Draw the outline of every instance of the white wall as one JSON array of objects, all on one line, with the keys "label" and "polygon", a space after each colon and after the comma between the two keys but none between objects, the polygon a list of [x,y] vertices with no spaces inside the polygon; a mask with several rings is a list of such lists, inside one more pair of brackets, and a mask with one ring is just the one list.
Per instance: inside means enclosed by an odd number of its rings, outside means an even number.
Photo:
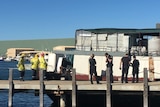
[{"label": "white wall", "polygon": [[[84,74],[89,75],[89,55],[75,55],[74,58],[74,68],[76,68],[76,72],[79,74]],[[97,64],[97,71],[98,75],[101,75],[101,70],[105,70],[106,69],[105,56],[95,56],[95,57]],[[147,68],[148,70],[148,57],[141,56],[137,56],[137,58],[140,62],[139,73],[139,77],[143,77],[143,72],[144,68]],[[114,55],[113,60],[113,65],[114,63],[113,70],[113,75],[116,76],[121,76],[122,73],[121,70],[119,70],[120,63],[121,57],[115,57]],[[160,78],[160,57],[152,57],[154,58],[155,72],[155,78]],[[132,68],[130,65],[128,77],[132,77]]]}]

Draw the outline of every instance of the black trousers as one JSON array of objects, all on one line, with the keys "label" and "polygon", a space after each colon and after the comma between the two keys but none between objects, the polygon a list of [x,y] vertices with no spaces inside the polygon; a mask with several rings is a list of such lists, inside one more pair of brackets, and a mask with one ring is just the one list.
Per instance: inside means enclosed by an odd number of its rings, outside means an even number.
[{"label": "black trousers", "polygon": [[19,71],[20,73],[20,78],[24,78],[25,72],[26,71]]},{"label": "black trousers", "polygon": [[92,85],[93,83],[93,74],[95,76],[97,84],[99,83],[98,76],[97,77],[96,67],[94,66],[90,66],[90,81]]},{"label": "black trousers", "polygon": [[33,69],[32,70],[32,79],[37,79],[37,70]]},{"label": "black trousers", "polygon": [[121,82],[123,83],[125,80],[125,83],[128,83],[128,73],[129,67],[125,67],[127,68],[122,68],[122,73]]},{"label": "black trousers", "polygon": [[131,73],[133,74],[132,82],[134,83],[135,81],[135,79],[138,84],[139,77],[138,73],[139,75],[138,71],[136,72]]}]

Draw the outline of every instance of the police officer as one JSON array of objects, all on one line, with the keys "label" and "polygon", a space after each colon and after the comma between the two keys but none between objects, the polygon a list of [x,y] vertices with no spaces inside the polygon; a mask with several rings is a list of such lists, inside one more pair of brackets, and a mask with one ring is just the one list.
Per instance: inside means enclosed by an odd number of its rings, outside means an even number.
[{"label": "police officer", "polygon": [[135,55],[134,54],[133,59],[132,68],[133,66],[132,75],[133,75],[132,82],[133,84],[135,81],[135,75],[136,77],[136,83],[138,83],[138,81],[139,75],[138,77],[139,71],[139,60],[137,60]]},{"label": "police officer", "polygon": [[125,56],[122,57],[120,62],[120,66],[119,68],[121,71],[121,66],[122,68],[122,72],[121,81],[123,84],[125,78],[125,83],[128,83],[128,72],[130,64],[130,59],[128,55],[128,53],[126,53]]},{"label": "police officer", "polygon": [[99,81],[97,76],[96,65],[96,60],[94,58],[94,54],[91,54],[91,55],[89,59],[90,69],[90,81],[92,85],[93,83],[93,73],[95,76],[97,84],[99,84]]},{"label": "police officer", "polygon": [[109,55],[107,64],[107,68],[108,66],[110,69],[109,73],[110,71],[110,82],[113,83],[113,60],[112,56]]}]

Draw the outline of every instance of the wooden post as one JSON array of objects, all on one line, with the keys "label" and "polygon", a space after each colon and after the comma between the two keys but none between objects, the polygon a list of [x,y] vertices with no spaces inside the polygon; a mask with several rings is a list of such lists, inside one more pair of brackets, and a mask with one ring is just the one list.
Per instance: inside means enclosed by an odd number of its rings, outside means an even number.
[{"label": "wooden post", "polygon": [[40,93],[39,91],[40,95],[40,107],[43,107],[44,105],[44,96],[43,95],[44,91],[44,87],[43,74],[43,70],[41,69],[39,74],[40,80],[40,91],[39,89]]},{"label": "wooden post", "polygon": [[106,74],[106,90],[107,88],[106,93],[106,107],[111,107],[111,92],[112,88],[111,83],[110,77],[111,79],[110,74],[110,67],[107,67]]},{"label": "wooden post", "polygon": [[9,70],[9,94],[8,98],[9,96],[8,101],[8,107],[12,107],[13,101],[13,97],[12,99],[13,95],[13,91],[14,87],[13,82],[13,69],[11,67]]},{"label": "wooden post", "polygon": [[148,107],[148,73],[147,68],[144,68],[144,86],[143,99],[143,107]]},{"label": "wooden post", "polygon": [[77,90],[76,83],[76,71],[73,67],[72,72],[72,107],[76,107],[76,88]]}]

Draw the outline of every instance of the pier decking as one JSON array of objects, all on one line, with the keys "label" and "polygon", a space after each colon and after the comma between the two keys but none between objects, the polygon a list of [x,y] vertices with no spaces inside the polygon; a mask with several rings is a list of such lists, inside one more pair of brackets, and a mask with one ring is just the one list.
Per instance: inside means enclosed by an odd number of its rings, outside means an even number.
[{"label": "pier decking", "polygon": [[[143,82],[135,83],[130,83],[132,82],[126,83],[121,83],[120,81],[116,81],[110,85],[112,85],[112,90],[119,91],[144,91],[144,84]],[[59,85],[61,90],[66,91],[72,91],[72,81],[58,80],[47,80],[43,82],[45,83],[44,84],[45,90],[57,90]],[[90,85],[90,81],[78,81],[76,82],[77,86],[77,90],[89,90],[87,91],[94,90],[100,91],[103,90],[107,90],[106,83],[106,81],[101,81],[100,80],[101,84],[95,84],[97,83],[91,84]],[[39,90],[40,88],[40,81],[38,80],[28,80],[24,81],[14,80],[13,79],[14,89],[20,90],[18,89],[35,89]],[[152,91],[160,91],[160,81],[157,81],[153,82],[148,82],[149,90]],[[0,89],[9,89],[9,81],[7,80],[0,80]]]},{"label": "pier decking", "polygon": [[16,91],[13,90],[35,90],[39,91],[40,101],[40,107],[43,107],[44,97],[43,99],[43,94],[47,91],[51,92],[52,93],[51,97],[53,97],[56,95],[60,96],[60,103],[61,101],[60,107],[65,107],[65,102],[66,104],[65,97],[64,99],[66,93],[64,92],[70,92],[72,99],[72,107],[76,107],[77,100],[76,102],[77,96],[77,92],[81,93],[79,92],[85,91],[86,93],[95,92],[95,90],[97,94],[100,94],[101,93],[106,95],[106,107],[111,107],[111,97],[114,91],[115,92],[129,92],[129,90],[132,94],[136,94],[133,92],[139,92],[143,93],[143,105],[144,107],[148,107],[148,100],[149,92],[160,92],[160,81],[148,82],[148,73],[146,68],[144,68],[144,79],[138,83],[131,83],[131,81],[128,82],[130,83],[122,83],[119,81],[114,81],[114,83],[111,83],[110,80],[110,76],[109,72],[108,72],[110,68],[107,68],[107,73],[106,77],[107,81],[100,81],[101,84],[96,84],[96,80],[94,84],[91,84],[90,81],[76,81],[76,73],[74,68],[72,71],[72,80],[43,80],[43,72],[41,69],[39,75],[40,79],[38,80],[27,80],[23,81],[17,80],[13,80],[13,79],[12,75],[13,71],[12,69],[9,69],[9,80],[0,80],[0,89],[7,89],[9,90],[8,107],[12,107],[13,100],[13,96]]}]

